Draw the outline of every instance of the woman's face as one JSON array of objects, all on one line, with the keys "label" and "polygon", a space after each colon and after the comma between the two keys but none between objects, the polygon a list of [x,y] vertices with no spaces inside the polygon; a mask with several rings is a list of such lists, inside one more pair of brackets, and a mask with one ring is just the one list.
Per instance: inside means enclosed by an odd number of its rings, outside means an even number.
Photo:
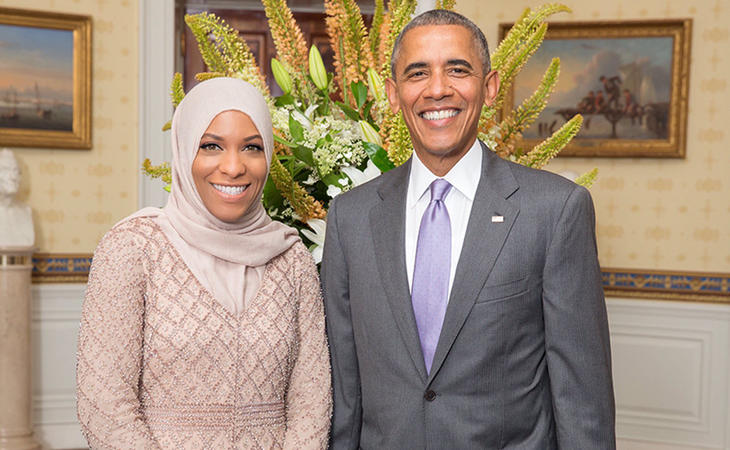
[{"label": "woman's face", "polygon": [[210,213],[221,221],[230,223],[238,221],[259,200],[267,175],[267,164],[262,137],[249,116],[239,111],[230,110],[220,113],[213,119],[201,138],[196,156],[192,165],[192,172],[194,183],[202,201]]}]

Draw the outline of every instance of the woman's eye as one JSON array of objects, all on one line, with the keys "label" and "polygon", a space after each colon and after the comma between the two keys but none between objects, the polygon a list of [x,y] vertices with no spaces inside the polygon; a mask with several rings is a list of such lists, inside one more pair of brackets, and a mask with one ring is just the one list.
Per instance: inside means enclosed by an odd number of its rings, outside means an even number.
[{"label": "woman's eye", "polygon": [[247,151],[261,152],[263,151],[263,147],[257,144],[249,144],[242,150]]},{"label": "woman's eye", "polygon": [[221,150],[221,148],[218,144],[212,143],[205,143],[200,145],[200,149],[211,151],[217,150]]}]

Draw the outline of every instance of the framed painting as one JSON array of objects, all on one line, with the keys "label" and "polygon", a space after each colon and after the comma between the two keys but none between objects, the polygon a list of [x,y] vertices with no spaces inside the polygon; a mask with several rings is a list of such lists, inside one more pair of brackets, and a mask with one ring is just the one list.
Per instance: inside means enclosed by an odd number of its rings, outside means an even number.
[{"label": "framed painting", "polygon": [[0,8],[0,119],[0,146],[91,149],[91,18],[86,16],[50,13],[26,10]]},{"label": "framed painting", "polygon": [[[559,57],[561,61],[559,80],[545,110],[523,134],[523,143],[528,147],[540,142],[577,113],[584,117],[582,128],[570,144],[560,152],[560,156],[593,157],[652,157],[681,158],[685,157],[690,53],[691,19],[672,20],[550,23],[544,42],[519,73],[505,97],[504,113],[517,107],[533,93],[553,57]],[[500,24],[500,39],[504,37],[513,24]]]}]

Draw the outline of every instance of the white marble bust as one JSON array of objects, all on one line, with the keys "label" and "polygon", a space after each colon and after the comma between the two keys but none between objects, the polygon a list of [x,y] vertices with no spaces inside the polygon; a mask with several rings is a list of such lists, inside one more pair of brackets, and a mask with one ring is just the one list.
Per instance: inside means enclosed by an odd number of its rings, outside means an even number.
[{"label": "white marble bust", "polygon": [[8,149],[1,149],[0,154],[0,247],[32,246],[35,240],[31,209],[28,205],[23,204],[15,199],[20,183],[20,169],[13,153]]}]

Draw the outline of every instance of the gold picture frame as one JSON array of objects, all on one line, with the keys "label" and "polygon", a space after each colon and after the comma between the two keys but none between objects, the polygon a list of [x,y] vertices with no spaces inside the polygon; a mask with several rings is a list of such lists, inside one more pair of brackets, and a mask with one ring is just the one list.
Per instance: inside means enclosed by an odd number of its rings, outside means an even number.
[{"label": "gold picture frame", "polygon": [[[516,78],[505,95],[503,115],[518,106],[532,92],[553,57],[561,57],[560,77],[548,106],[538,118],[523,134],[522,143],[528,149],[543,140],[577,112],[583,114],[584,124],[577,136],[560,152],[559,156],[588,157],[643,157],[684,158],[686,146],[690,51],[692,19],[665,20],[574,22],[549,23],[545,40]],[[500,25],[500,39],[504,38],[513,24]]]},{"label": "gold picture frame", "polygon": [[0,8],[0,44],[4,47],[3,64],[0,68],[0,146],[87,149],[91,148],[91,54],[91,17],[87,16],[5,8]]}]

